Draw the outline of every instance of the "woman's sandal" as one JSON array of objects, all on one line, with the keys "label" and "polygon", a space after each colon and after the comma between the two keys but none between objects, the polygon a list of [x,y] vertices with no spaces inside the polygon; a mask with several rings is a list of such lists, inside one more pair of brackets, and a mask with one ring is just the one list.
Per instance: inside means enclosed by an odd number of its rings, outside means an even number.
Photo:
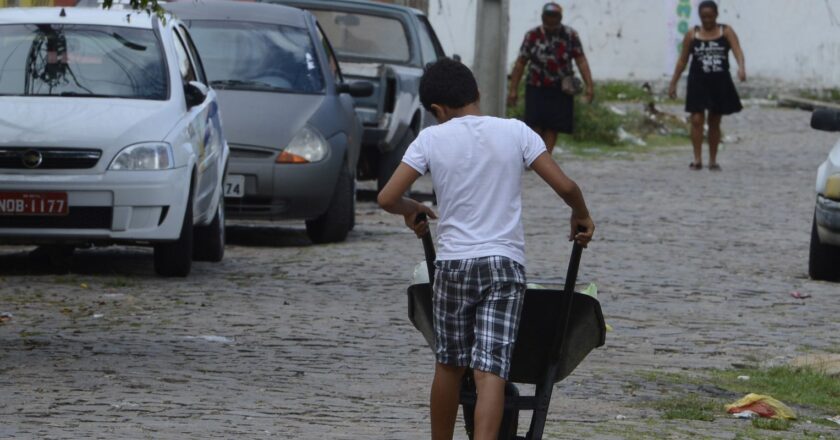
[{"label": "woman's sandal", "polygon": [[689,166],[691,170],[701,170],[702,168],[702,163],[696,163],[692,162]]},{"label": "woman's sandal", "polygon": [[722,171],[721,166],[717,164],[713,164],[708,166],[709,170],[714,171]]}]

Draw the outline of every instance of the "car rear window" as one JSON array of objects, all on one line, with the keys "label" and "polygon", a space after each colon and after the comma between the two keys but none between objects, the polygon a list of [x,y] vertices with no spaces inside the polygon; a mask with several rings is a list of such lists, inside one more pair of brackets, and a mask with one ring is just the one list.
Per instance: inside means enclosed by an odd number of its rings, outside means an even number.
[{"label": "car rear window", "polygon": [[409,42],[406,31],[401,21],[397,19],[373,15],[325,10],[312,10],[335,50],[339,58],[364,59],[379,61],[405,63],[410,60]]},{"label": "car rear window", "polygon": [[41,24],[0,25],[0,95],[37,96],[107,97],[158,100],[168,99],[168,80],[165,61],[159,40],[151,29],[144,29],[91,25]]},{"label": "car rear window", "polygon": [[325,83],[315,48],[307,29],[289,26],[249,22],[192,20],[188,22],[190,33],[196,45],[211,84],[216,88],[229,89],[307,93],[323,93]]}]

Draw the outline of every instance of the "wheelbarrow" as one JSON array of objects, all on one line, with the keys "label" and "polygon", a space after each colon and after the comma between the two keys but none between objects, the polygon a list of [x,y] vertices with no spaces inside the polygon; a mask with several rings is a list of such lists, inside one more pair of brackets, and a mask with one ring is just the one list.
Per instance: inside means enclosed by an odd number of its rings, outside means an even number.
[{"label": "wheelbarrow", "polygon": [[[519,330],[513,351],[509,379],[505,387],[505,409],[498,440],[538,440],[542,438],[554,384],[566,378],[593,349],[604,345],[606,328],[599,302],[595,298],[574,291],[582,251],[582,247],[575,242],[573,247],[563,290],[543,289],[527,289],[521,314]],[[432,293],[431,283],[412,284],[408,289],[408,316],[415,328],[420,331],[430,347],[434,350],[434,339]],[[473,417],[476,400],[476,392],[472,374],[468,371],[463,380],[460,398],[468,437],[473,438]],[[434,263],[436,256],[431,234],[427,233],[422,239],[429,279],[434,280]],[[518,435],[519,410],[533,410],[528,432],[524,437]],[[515,383],[536,385],[534,396],[520,396]]]}]

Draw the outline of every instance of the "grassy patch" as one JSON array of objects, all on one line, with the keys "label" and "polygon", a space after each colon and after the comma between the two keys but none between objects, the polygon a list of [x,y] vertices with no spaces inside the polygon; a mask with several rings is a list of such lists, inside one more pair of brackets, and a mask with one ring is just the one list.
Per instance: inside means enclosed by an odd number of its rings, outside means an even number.
[{"label": "grassy patch", "polygon": [[803,98],[816,100],[823,101],[836,102],[840,102],[840,89],[836,88],[829,88],[831,89],[813,90],[800,90],[798,93],[799,96]]},{"label": "grassy patch", "polygon": [[753,427],[760,429],[778,431],[785,431],[789,430],[792,426],[792,422],[788,420],[780,419],[776,419],[754,418],[752,422]]},{"label": "grassy patch", "polygon": [[596,96],[605,101],[630,101],[632,102],[649,100],[651,97],[650,93],[641,86],[642,85],[621,81],[610,81],[604,82],[596,83]]},{"label": "grassy patch", "polygon": [[[617,113],[604,102],[611,101],[644,102],[653,100],[649,93],[638,85],[620,82],[612,82],[596,85],[596,100],[590,104],[583,103],[580,96],[575,97],[574,130],[572,135],[558,135],[558,145],[571,149],[575,154],[585,151],[584,155],[591,155],[609,152],[615,153],[615,148],[624,147],[640,148],[686,144],[689,140],[687,125],[671,118],[667,121],[653,121],[640,111],[626,111],[622,114]],[[519,94],[520,98],[516,106],[507,108],[507,116],[511,118],[524,119],[525,99],[525,83],[521,81]],[[621,129],[635,139],[623,138],[618,134]],[[648,145],[642,147],[635,145],[639,138]]]},{"label": "grassy patch", "polygon": [[722,405],[718,402],[708,399],[699,397],[695,395],[685,396],[686,397],[672,398],[660,401],[655,404],[655,408],[663,412],[663,418],[668,419],[711,421],[715,420],[715,415],[721,412]]},{"label": "grassy patch", "polygon": [[[840,380],[809,369],[800,369],[784,366],[767,369],[749,369],[720,371],[714,373],[719,386],[734,391],[744,393],[753,393],[770,395],[787,404],[798,404],[814,407],[827,414],[840,414]],[[736,379],[742,375],[750,376],[750,380],[744,381]]]}]

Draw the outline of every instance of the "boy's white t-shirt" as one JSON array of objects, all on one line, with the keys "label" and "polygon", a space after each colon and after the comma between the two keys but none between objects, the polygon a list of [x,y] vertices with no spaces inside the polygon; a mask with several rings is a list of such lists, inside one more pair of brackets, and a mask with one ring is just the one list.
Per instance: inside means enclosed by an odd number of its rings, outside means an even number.
[{"label": "boy's white t-shirt", "polygon": [[430,171],[437,198],[439,219],[437,229],[438,246],[437,255],[438,260],[470,259],[491,256],[504,256],[525,265],[524,232],[521,220],[521,182],[523,173],[539,155],[547,151],[540,136],[519,120],[482,116],[464,116],[424,129],[408,148],[402,160],[422,175]]}]

